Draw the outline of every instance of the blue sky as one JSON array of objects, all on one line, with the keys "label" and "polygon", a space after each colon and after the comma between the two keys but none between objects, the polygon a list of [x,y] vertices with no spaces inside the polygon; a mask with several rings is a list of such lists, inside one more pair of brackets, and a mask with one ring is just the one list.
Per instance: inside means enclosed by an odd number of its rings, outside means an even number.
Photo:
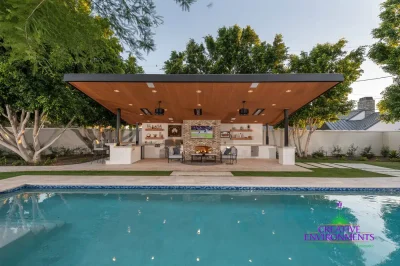
[{"label": "blue sky", "polygon": [[[198,0],[191,8],[190,12],[182,12],[179,6],[174,4],[174,0],[155,0],[157,7],[158,13],[164,17],[164,24],[156,29],[155,41],[157,46],[156,51],[144,56],[145,60],[140,62],[147,73],[164,73],[161,69],[164,63],[169,57],[172,50],[180,51],[184,49],[188,40],[192,38],[199,42],[208,34],[215,36],[218,29],[223,26],[230,26],[237,24],[242,27],[249,25],[254,29],[262,41],[272,42],[275,34],[282,33],[290,53],[298,53],[302,50],[309,51],[316,43],[335,42],[341,38],[348,39],[348,51],[361,45],[368,45],[374,42],[371,36],[371,30],[379,25],[380,0],[246,0]],[[353,94],[349,97],[354,100],[366,96],[372,96],[377,100],[381,99],[380,92],[393,81],[390,79],[353,83]],[[368,59],[363,65],[364,75],[359,79],[364,79],[387,76],[379,67]],[[211,8],[206,6],[212,2]]]}]

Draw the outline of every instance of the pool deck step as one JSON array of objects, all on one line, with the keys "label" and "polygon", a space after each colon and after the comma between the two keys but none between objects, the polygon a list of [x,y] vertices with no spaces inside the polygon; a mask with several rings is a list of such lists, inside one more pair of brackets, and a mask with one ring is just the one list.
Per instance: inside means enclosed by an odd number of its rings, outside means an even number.
[{"label": "pool deck step", "polygon": [[173,171],[171,174],[171,176],[232,176],[234,175],[230,172],[223,171],[219,172],[206,172],[188,171]]}]

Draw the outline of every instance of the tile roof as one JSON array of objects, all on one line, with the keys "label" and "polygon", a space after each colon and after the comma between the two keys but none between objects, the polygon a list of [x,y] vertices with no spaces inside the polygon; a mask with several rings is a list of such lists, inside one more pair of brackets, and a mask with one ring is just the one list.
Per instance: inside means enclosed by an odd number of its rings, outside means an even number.
[{"label": "tile roof", "polygon": [[338,121],[334,122],[326,122],[321,128],[321,129],[328,130],[366,130],[380,121],[380,117],[379,112],[375,112],[366,116],[364,119],[360,120],[349,120],[364,111],[358,110],[354,110],[356,111],[351,111],[348,115],[340,116]]}]

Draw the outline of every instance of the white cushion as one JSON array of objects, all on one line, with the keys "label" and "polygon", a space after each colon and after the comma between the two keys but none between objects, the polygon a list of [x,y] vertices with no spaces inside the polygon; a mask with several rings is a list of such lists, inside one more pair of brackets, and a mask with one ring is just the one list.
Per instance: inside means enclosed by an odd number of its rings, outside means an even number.
[{"label": "white cushion", "polygon": [[169,158],[172,159],[177,159],[180,158],[178,159],[182,158],[182,155],[181,154],[179,155],[170,155]]}]

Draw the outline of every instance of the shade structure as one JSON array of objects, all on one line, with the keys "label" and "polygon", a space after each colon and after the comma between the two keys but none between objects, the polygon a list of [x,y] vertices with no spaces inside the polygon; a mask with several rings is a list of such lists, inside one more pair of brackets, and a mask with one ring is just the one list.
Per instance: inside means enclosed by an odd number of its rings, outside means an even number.
[{"label": "shade structure", "polygon": [[[178,74],[174,75],[154,74],[65,74],[64,80],[96,101],[115,114],[120,107],[122,119],[131,124],[148,122],[155,123],[179,123],[185,120],[219,120],[223,123],[228,123],[232,121],[236,123],[267,123],[271,125],[275,125],[283,120],[283,110],[288,109],[288,115],[292,114],[300,108],[334,87],[345,79],[342,74],[273,74],[205,75],[188,75]],[[239,110],[243,105],[245,100],[245,107],[249,109],[249,114],[245,116],[239,116]],[[160,116],[155,115],[155,110],[161,100],[161,108],[165,109],[164,115]],[[201,116],[195,114],[194,109],[202,109]],[[261,113],[258,109],[264,109]]]}]

